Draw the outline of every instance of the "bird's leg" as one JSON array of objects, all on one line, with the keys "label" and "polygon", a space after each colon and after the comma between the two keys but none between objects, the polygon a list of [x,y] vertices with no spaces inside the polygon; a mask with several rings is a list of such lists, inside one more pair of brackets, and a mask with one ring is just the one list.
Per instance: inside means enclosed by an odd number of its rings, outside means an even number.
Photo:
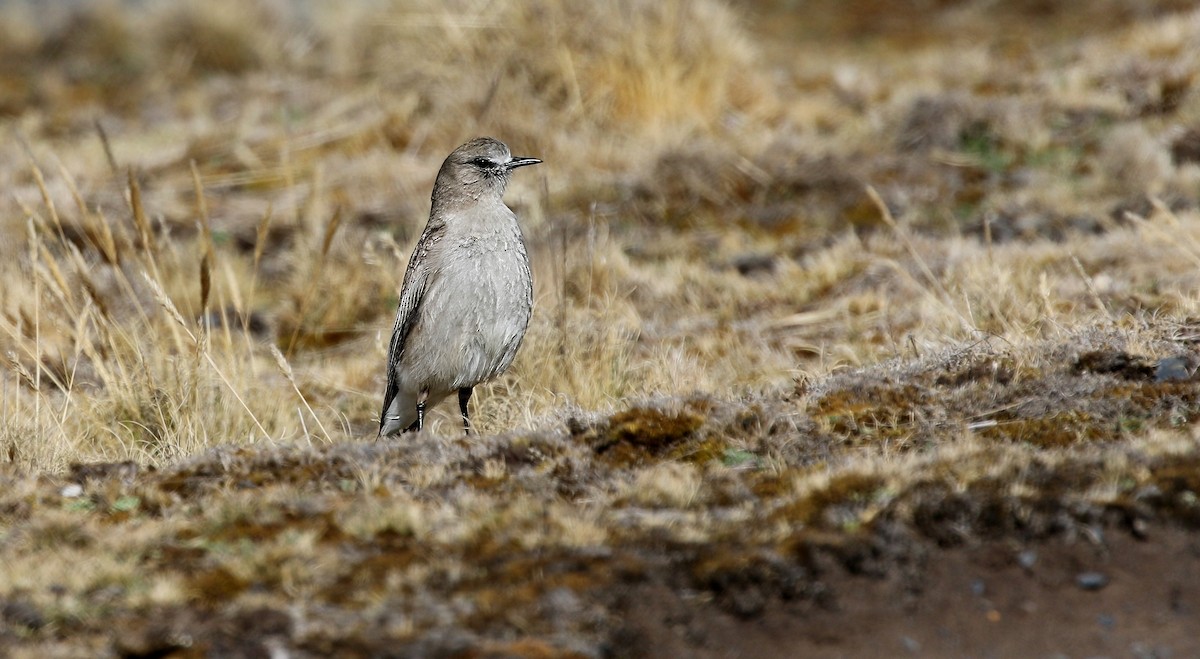
[{"label": "bird's leg", "polygon": [[416,421],[405,430],[405,432],[416,431],[422,430],[423,426],[426,407],[426,402],[428,395],[428,390],[422,390],[418,398],[416,405],[417,417]]},{"label": "bird's leg", "polygon": [[403,431],[404,433],[415,432],[422,430],[425,407],[425,403],[419,402],[417,405],[418,418]]},{"label": "bird's leg", "polygon": [[470,434],[470,424],[468,407],[468,403],[473,391],[473,387],[464,387],[459,389],[458,395],[461,414],[463,421],[465,434]]}]

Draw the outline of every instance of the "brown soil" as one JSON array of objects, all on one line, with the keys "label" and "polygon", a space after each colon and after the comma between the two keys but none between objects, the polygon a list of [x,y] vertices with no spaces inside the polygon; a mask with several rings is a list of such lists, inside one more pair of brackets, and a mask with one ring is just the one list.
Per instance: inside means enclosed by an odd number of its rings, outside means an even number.
[{"label": "brown soil", "polygon": [[[377,632],[379,623],[363,620],[332,635],[314,634],[278,608],[247,608],[237,612],[199,607],[165,607],[122,619],[106,633],[112,642],[106,649],[122,657],[259,657],[284,648],[299,656],[559,657],[568,656],[737,658],[742,657],[1090,657],[1098,656],[1189,657],[1200,654],[1200,535],[1178,527],[1157,524],[1136,534],[1120,529],[1094,529],[1090,535],[1028,543],[1003,538],[955,548],[929,547],[901,540],[892,568],[857,573],[842,566],[817,568],[807,583],[755,580],[753,571],[737,575],[732,581],[697,589],[679,562],[662,554],[662,570],[640,570],[572,607],[602,606],[608,623],[585,648],[508,630],[491,641],[472,637],[464,630],[444,630],[417,640],[398,640]],[[578,557],[563,557],[539,565],[542,573],[576,569]],[[21,625],[19,605],[3,609],[11,624]],[[638,562],[631,556],[613,556],[609,568]]]},{"label": "brown soil", "polygon": [[876,577],[837,572],[822,576],[826,594],[814,600],[778,601],[752,616],[738,616],[701,593],[683,593],[660,582],[628,586],[619,601],[624,625],[615,636],[612,656],[769,657],[1080,657],[1103,656],[1168,657],[1200,656],[1200,535],[1179,528],[1161,527],[1139,539],[1124,531],[1106,532],[1102,541],[1057,539],[1025,546],[1006,539],[960,548],[934,549],[923,555],[920,566],[913,575],[897,570]]}]

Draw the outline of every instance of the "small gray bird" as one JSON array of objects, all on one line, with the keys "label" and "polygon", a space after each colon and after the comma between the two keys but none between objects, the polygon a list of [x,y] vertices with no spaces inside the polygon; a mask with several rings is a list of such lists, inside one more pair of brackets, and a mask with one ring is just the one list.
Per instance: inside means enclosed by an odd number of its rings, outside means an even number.
[{"label": "small gray bird", "polygon": [[465,432],[470,432],[468,404],[474,386],[502,374],[511,365],[527,328],[532,309],[532,275],[523,238],[516,216],[501,200],[512,170],[542,162],[537,158],[513,157],[508,147],[498,140],[485,137],[472,140],[455,149],[442,164],[433,187],[431,216],[412,255],[405,274],[389,350],[387,380],[379,428],[380,437],[422,428],[426,410],[457,391]]}]

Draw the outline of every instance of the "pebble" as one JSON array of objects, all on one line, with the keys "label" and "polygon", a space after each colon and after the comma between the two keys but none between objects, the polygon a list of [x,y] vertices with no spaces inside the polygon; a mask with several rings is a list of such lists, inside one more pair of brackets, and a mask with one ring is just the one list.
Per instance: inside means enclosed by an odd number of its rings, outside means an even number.
[{"label": "pebble", "polygon": [[1079,587],[1085,590],[1098,590],[1103,588],[1108,584],[1109,580],[1105,574],[1098,572],[1084,572],[1077,575],[1076,582]]},{"label": "pebble", "polygon": [[1038,560],[1038,553],[1034,550],[1031,549],[1022,551],[1018,554],[1017,559],[1018,563],[1024,570],[1031,570]]},{"label": "pebble", "polygon": [[60,492],[60,493],[63,498],[76,498],[82,496],[84,493],[84,488],[79,484],[74,483],[64,486]]},{"label": "pebble", "polygon": [[1155,382],[1178,381],[1190,380],[1195,369],[1186,357],[1163,358],[1157,363],[1155,371]]}]

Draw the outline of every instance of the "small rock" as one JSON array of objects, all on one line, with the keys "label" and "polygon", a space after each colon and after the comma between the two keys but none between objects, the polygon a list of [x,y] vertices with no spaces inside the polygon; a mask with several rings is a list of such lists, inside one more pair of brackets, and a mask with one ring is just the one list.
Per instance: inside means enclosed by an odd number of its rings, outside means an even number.
[{"label": "small rock", "polygon": [[1017,559],[1018,563],[1024,570],[1031,570],[1036,563],[1038,559],[1037,551],[1030,549],[1019,552]]},{"label": "small rock", "polygon": [[1108,584],[1109,579],[1104,573],[1090,571],[1081,573],[1076,577],[1076,582],[1079,587],[1085,590],[1093,591],[1102,589]]},{"label": "small rock", "polygon": [[1131,520],[1130,525],[1130,529],[1135,538],[1142,540],[1146,540],[1149,535],[1149,527],[1147,521],[1142,518],[1138,517]]},{"label": "small rock", "polygon": [[1196,368],[1187,357],[1179,356],[1159,360],[1155,366],[1155,382],[1182,381],[1190,380]]},{"label": "small rock", "polygon": [[986,592],[986,586],[982,579],[976,579],[971,582],[970,588],[973,594],[978,597],[982,597]]},{"label": "small rock", "polygon": [[63,498],[78,498],[84,494],[84,490],[81,484],[73,483],[63,487],[60,493]]}]

